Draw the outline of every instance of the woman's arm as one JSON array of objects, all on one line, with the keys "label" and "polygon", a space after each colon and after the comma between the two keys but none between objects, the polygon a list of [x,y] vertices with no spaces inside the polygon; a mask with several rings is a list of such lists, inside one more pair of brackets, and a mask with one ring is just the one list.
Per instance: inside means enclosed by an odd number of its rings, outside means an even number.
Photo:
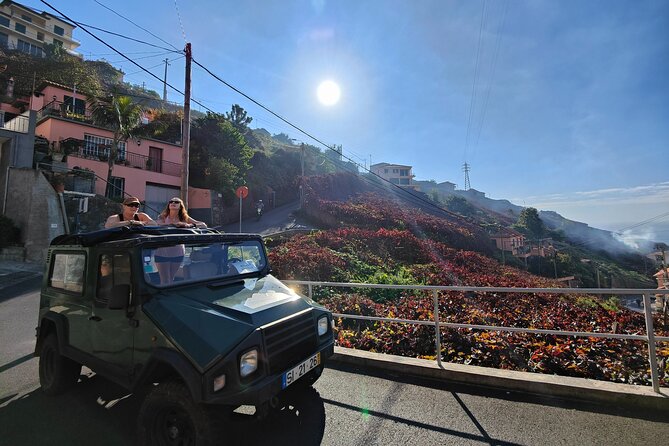
[{"label": "woman's arm", "polygon": [[156,226],[160,224],[155,221],[151,218],[151,217],[144,213],[138,213],[137,215],[141,222],[148,226]]},{"label": "woman's arm", "polygon": [[109,216],[105,223],[104,227],[107,228],[114,228],[112,227],[122,226],[123,222],[119,221],[118,215],[114,213],[114,215]]},{"label": "woman's arm", "polygon": [[207,227],[206,223],[194,219],[190,217],[188,219],[188,223],[191,224],[192,224],[197,228],[207,228]]}]

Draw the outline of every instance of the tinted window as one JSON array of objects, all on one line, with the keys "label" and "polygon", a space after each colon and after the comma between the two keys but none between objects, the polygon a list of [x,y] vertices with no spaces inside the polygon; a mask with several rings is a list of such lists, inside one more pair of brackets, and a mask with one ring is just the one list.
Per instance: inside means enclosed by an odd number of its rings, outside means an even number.
[{"label": "tinted window", "polygon": [[10,25],[10,20],[7,18],[3,16],[0,16],[0,25],[5,25],[3,26],[9,27]]},{"label": "tinted window", "polygon": [[25,35],[26,29],[25,25],[17,23],[15,25],[15,29],[17,32],[24,33]]},{"label": "tinted window", "polygon": [[131,272],[129,255],[125,254],[103,254],[98,259],[98,275],[95,299],[97,306],[106,306],[110,298],[112,287],[119,285],[131,285]]},{"label": "tinted window", "polygon": [[63,36],[64,34],[64,29],[56,25],[54,25],[54,33],[58,35]]},{"label": "tinted window", "polygon": [[58,253],[54,255],[53,266],[49,282],[51,287],[81,294],[83,290],[84,279],[85,275],[85,255],[82,253]]}]

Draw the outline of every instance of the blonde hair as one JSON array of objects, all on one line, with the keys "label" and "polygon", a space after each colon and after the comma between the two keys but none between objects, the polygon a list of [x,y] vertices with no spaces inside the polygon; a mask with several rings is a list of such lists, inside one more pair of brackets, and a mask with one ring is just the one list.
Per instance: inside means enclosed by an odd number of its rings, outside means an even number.
[{"label": "blonde hair", "polygon": [[190,218],[182,200],[178,197],[174,197],[169,200],[166,206],[163,211],[159,214],[159,218],[161,218],[164,220],[169,216],[170,212],[169,206],[171,201],[179,201],[180,205],[179,209],[178,214],[179,221],[183,222],[187,222]]}]

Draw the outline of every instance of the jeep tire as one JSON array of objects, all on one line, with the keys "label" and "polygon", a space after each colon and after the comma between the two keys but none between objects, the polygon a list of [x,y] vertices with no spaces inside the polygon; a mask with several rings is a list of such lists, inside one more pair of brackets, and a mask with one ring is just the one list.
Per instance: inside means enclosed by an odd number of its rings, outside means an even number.
[{"label": "jeep tire", "polygon": [[223,428],[226,420],[221,416],[218,420],[214,416],[214,412],[206,406],[194,402],[187,387],[179,381],[167,381],[152,388],[146,396],[139,411],[138,424],[138,445],[184,445],[207,446],[222,443]]},{"label": "jeep tire", "polygon": [[44,339],[40,353],[39,368],[39,373],[40,385],[43,391],[49,395],[55,395],[61,393],[76,383],[80,375],[81,369],[81,365],[61,355],[59,350],[57,337],[55,333],[51,333]]}]

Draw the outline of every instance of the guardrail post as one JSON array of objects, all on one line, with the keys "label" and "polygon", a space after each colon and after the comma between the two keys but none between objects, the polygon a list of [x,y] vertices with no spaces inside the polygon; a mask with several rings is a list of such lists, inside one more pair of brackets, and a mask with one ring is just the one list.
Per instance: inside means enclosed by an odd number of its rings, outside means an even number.
[{"label": "guardrail post", "polygon": [[434,308],[435,333],[436,356],[438,367],[443,368],[441,360],[441,349],[440,330],[439,313],[438,290],[433,290]]},{"label": "guardrail post", "polygon": [[313,300],[312,289],[312,284],[308,284],[308,296],[310,300]]},{"label": "guardrail post", "polygon": [[644,309],[647,333],[648,350],[651,375],[653,389],[656,393],[660,393],[658,370],[656,351],[656,346],[654,332],[650,294],[648,293],[643,293],[644,305]]}]

